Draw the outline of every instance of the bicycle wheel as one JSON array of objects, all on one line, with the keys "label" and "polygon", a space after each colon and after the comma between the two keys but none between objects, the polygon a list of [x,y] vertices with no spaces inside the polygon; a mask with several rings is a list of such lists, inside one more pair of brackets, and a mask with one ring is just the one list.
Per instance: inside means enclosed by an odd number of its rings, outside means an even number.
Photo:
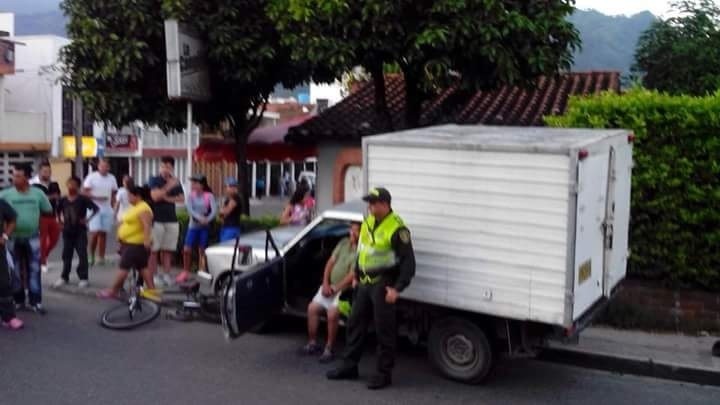
[{"label": "bicycle wheel", "polygon": [[130,311],[129,305],[124,303],[113,307],[104,312],[101,317],[101,326],[111,329],[122,330],[132,329],[150,322],[157,318],[161,311],[160,307],[157,303],[141,298],[139,298],[135,306],[134,310]]}]

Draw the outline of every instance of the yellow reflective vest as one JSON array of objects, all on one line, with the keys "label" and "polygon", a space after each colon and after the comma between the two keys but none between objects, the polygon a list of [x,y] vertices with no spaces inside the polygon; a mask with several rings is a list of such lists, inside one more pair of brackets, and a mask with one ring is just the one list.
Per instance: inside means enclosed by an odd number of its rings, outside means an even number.
[{"label": "yellow reflective vest", "polygon": [[392,246],[392,237],[398,229],[404,227],[404,223],[400,217],[392,211],[376,228],[375,216],[368,216],[361,226],[358,247],[358,265],[360,270],[364,272],[378,272],[393,268],[397,263],[397,258]]}]

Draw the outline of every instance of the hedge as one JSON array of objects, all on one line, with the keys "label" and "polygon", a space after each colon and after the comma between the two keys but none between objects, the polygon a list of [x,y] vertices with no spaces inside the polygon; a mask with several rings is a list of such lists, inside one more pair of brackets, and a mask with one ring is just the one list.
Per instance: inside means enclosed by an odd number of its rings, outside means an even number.
[{"label": "hedge", "polygon": [[655,278],[663,277],[676,286],[692,285],[720,291],[720,148],[720,93],[704,97],[672,96],[642,89],[633,89],[624,94],[607,93],[585,98],[571,98],[565,115],[545,118],[548,125],[558,127],[623,128],[632,129],[635,134],[630,237],[631,252],[629,266],[630,274]]}]

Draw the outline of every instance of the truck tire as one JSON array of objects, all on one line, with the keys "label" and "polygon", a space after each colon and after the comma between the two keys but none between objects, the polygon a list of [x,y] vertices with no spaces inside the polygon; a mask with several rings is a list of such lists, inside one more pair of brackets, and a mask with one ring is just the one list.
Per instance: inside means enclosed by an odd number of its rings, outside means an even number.
[{"label": "truck tire", "polygon": [[476,324],[468,320],[457,317],[450,317],[438,321],[434,323],[429,334],[428,343],[428,355],[431,362],[437,370],[447,378],[469,384],[480,384],[489,376],[495,361],[495,353],[486,332]]}]

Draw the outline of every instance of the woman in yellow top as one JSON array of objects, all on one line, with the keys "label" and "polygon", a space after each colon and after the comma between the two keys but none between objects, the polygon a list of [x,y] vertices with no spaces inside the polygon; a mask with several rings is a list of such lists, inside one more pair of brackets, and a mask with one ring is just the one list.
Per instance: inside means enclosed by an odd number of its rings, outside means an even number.
[{"label": "woman in yellow top", "polygon": [[147,266],[150,253],[153,216],[151,207],[143,199],[144,189],[132,184],[128,189],[128,198],[130,205],[121,219],[117,233],[121,246],[121,257],[119,265],[119,271],[111,288],[98,292],[98,298],[116,298],[127,277],[129,270],[134,269],[139,270],[147,288],[154,289],[153,279]]}]

